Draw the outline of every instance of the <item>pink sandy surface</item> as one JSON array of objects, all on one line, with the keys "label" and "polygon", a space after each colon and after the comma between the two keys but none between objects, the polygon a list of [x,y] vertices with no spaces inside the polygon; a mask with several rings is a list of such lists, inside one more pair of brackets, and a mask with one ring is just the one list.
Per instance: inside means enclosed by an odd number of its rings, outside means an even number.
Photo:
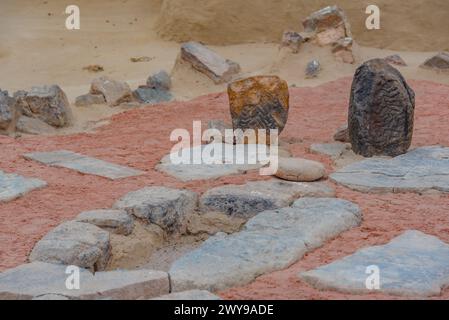
[{"label": "pink sandy surface", "polygon": [[[211,180],[184,183],[155,170],[155,166],[162,157],[169,152],[173,143],[169,141],[170,132],[177,127],[191,130],[193,120],[202,120],[204,129],[210,119],[230,120],[228,103],[226,94],[212,94],[187,102],[175,102],[126,112],[113,117],[111,122],[94,133],[85,133],[65,136],[9,138],[1,136],[0,170],[42,179],[48,182],[48,187],[32,192],[17,200],[0,204],[0,271],[26,262],[28,255],[34,244],[52,228],[86,210],[110,207],[116,200],[127,192],[151,185],[160,185],[179,188],[187,188],[200,193],[219,185],[262,179],[257,172]],[[363,208],[364,220],[361,226],[346,232],[309,254],[287,269],[262,276],[247,286],[231,289],[220,293],[222,297],[232,299],[281,299],[386,298],[382,295],[346,295],[334,292],[316,290],[297,279],[297,272],[310,269],[350,254],[363,247],[385,243],[407,229],[417,229],[436,236],[449,243],[449,195],[389,194],[384,195],[364,194],[336,186],[337,196],[355,202]],[[314,88],[291,88],[291,107],[287,126],[280,138],[292,142],[291,150],[294,155],[324,162],[331,173],[331,162],[329,158],[309,153],[308,148],[312,143],[331,142],[334,131],[346,122],[351,79],[346,78]],[[416,93],[415,129],[413,147],[439,144],[449,147],[449,86],[420,81],[409,81]],[[23,153],[35,151],[50,151],[65,149],[146,171],[146,175],[116,181],[112,181],[99,177],[81,174],[68,169],[50,167],[22,158]],[[441,298],[449,298],[449,290],[445,290]]]}]

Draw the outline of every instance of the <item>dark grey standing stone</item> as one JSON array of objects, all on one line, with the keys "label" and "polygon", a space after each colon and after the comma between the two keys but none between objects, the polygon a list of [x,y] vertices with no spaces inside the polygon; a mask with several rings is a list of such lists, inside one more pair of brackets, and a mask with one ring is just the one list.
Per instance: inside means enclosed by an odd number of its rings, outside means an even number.
[{"label": "dark grey standing stone", "polygon": [[309,78],[316,78],[321,70],[321,66],[318,60],[313,60],[309,62],[306,67],[306,77]]},{"label": "dark grey standing stone", "polygon": [[383,59],[374,59],[366,62],[358,68],[355,74],[351,90],[348,122],[349,134],[353,151],[357,154],[367,157],[378,155],[395,156],[405,153],[411,145],[414,120],[415,96],[414,92],[408,85],[399,71],[391,66]]}]

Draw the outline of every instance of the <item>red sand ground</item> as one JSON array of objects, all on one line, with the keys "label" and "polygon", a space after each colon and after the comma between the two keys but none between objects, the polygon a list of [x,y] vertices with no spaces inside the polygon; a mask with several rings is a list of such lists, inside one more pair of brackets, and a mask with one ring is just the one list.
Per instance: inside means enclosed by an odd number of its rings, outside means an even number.
[{"label": "red sand ground", "polygon": [[[184,103],[170,103],[127,112],[113,117],[110,124],[101,128],[95,133],[86,133],[67,136],[10,138],[0,137],[1,150],[0,169],[46,180],[50,186],[34,191],[19,199],[0,205],[0,271],[26,262],[27,256],[35,243],[52,228],[85,210],[110,207],[118,198],[130,191],[149,185],[161,185],[180,188],[187,188],[200,193],[215,186],[232,183],[242,183],[263,178],[255,172],[244,175],[205,181],[184,183],[154,170],[155,165],[171,149],[170,134],[174,128],[185,128],[191,130],[193,120],[202,120],[205,129],[208,119],[230,119],[226,94],[212,94]],[[337,196],[355,202],[363,208],[364,220],[361,226],[346,232],[314,251],[286,270],[262,276],[250,285],[221,292],[222,297],[232,299],[327,299],[384,298],[388,296],[376,294],[364,295],[346,295],[333,292],[315,290],[296,278],[298,272],[310,269],[350,254],[363,247],[385,243],[407,229],[417,229],[436,236],[449,243],[449,195],[390,194],[382,195],[372,195],[351,191],[343,187],[337,187]],[[314,142],[331,142],[333,134],[346,120],[351,78],[346,78],[314,88],[291,88],[291,107],[288,124],[281,137],[292,143],[291,150],[294,155],[321,161],[327,165],[328,171],[332,170],[330,158],[309,154],[307,148]],[[413,146],[436,145],[449,146],[449,87],[422,81],[410,81],[417,95],[415,131]],[[147,175],[115,181],[88,175],[83,175],[68,169],[49,167],[22,158],[22,154],[33,151],[50,151],[59,149],[67,149],[146,171]],[[440,298],[449,299],[449,290],[445,290]]]}]

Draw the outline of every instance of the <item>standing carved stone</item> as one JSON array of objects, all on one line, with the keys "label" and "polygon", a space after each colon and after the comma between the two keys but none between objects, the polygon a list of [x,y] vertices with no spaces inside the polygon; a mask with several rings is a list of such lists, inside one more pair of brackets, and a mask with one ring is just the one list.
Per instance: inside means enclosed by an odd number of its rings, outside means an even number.
[{"label": "standing carved stone", "polygon": [[405,153],[411,145],[413,131],[415,99],[415,95],[399,71],[394,68],[382,59],[374,59],[366,62],[358,68],[355,74],[351,90],[348,124],[351,143],[354,152],[367,157],[378,155],[395,156]]},{"label": "standing carved stone", "polygon": [[253,129],[257,132],[258,129],[265,129],[268,137],[271,129],[278,129],[280,134],[284,128],[288,119],[289,101],[289,94],[287,82],[276,76],[256,76],[233,82],[228,87],[228,92],[233,126],[234,130],[239,129],[244,131],[248,129]]}]

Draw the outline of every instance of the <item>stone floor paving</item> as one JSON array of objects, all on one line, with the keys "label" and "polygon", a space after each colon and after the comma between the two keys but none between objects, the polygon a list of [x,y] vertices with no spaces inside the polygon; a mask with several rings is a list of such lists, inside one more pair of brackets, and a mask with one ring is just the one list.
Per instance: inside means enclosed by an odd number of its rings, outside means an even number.
[{"label": "stone floor paving", "polygon": [[22,176],[12,173],[6,173],[0,170],[0,202],[7,202],[15,199],[20,197],[33,190],[41,188],[46,186],[48,184],[46,182],[38,179],[32,178],[26,178]]}]

